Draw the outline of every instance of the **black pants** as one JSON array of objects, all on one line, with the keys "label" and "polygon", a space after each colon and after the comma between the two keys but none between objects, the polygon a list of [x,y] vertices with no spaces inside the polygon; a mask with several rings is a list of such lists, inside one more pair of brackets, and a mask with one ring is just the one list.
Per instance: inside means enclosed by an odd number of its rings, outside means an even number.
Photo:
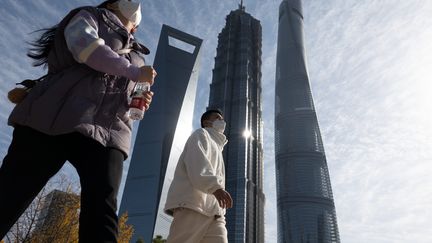
[{"label": "black pants", "polygon": [[117,242],[118,229],[117,204],[116,199],[121,179],[124,156],[122,152],[116,149],[104,147],[94,140],[77,133],[55,136],[50,136],[27,127],[15,127],[12,142],[0,168],[0,240],[1,240],[49,180],[53,176],[59,171],[66,161],[70,162],[76,169],[80,178],[81,190],[81,206],[79,224],[79,238],[82,243]]}]

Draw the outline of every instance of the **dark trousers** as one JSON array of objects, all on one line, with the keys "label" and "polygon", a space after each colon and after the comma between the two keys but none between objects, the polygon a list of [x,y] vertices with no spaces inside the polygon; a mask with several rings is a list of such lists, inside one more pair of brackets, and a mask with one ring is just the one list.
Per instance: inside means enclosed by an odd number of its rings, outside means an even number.
[{"label": "dark trousers", "polygon": [[53,176],[59,171],[66,161],[70,162],[76,169],[80,178],[81,190],[81,206],[79,224],[79,243],[117,242],[118,229],[117,204],[116,199],[121,179],[124,156],[122,152],[116,149],[104,147],[94,140],[77,133],[54,136],[50,136],[27,127],[20,127],[14,129],[12,142],[0,168],[0,240],[1,240],[49,180]]}]

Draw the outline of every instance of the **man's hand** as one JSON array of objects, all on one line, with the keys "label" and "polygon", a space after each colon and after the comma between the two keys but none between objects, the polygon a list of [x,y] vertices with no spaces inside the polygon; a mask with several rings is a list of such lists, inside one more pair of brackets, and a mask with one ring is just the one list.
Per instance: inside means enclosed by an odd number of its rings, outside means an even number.
[{"label": "man's hand", "polygon": [[223,189],[217,189],[213,194],[216,198],[218,200],[219,204],[222,208],[232,208],[233,201],[229,193]]},{"label": "man's hand", "polygon": [[152,98],[154,93],[151,91],[147,91],[144,93],[145,105],[144,103],[145,110],[148,110],[152,101]]},{"label": "man's hand", "polygon": [[153,68],[152,66],[143,66],[141,67],[140,68],[140,74],[138,78],[138,81],[141,82],[147,82],[151,85],[155,84],[154,83],[154,78],[156,77],[157,73]]}]

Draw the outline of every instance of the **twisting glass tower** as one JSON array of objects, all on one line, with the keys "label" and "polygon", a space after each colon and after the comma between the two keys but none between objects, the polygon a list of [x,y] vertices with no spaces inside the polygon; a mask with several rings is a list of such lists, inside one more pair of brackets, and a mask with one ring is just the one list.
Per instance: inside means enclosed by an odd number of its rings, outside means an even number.
[{"label": "twisting glass tower", "polygon": [[330,181],[325,154],[311,92],[306,64],[303,31],[303,18],[301,0],[285,0],[280,4],[277,55],[275,102],[275,145],[276,167],[278,218],[278,243],[318,242],[340,242]]},{"label": "twisting glass tower", "polygon": [[222,110],[227,123],[226,134],[229,141],[224,150],[224,158],[226,166],[226,188],[233,198],[234,204],[232,209],[227,210],[227,219],[228,239],[230,243],[260,243],[264,242],[264,212],[263,175],[262,126],[261,97],[261,27],[260,22],[247,13],[241,2],[238,9],[230,13],[226,18],[226,24],[219,36],[217,51],[210,90],[209,109],[218,108]]}]

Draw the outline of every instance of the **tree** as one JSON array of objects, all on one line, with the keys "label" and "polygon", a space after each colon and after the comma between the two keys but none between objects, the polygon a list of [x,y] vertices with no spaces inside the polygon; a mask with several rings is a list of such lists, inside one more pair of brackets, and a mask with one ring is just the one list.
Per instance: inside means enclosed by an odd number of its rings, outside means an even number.
[{"label": "tree", "polygon": [[18,220],[12,227],[8,233],[4,238],[9,242],[28,242],[31,236],[31,232],[35,229],[37,223],[38,217],[41,211],[44,199],[46,195],[45,187],[33,201],[31,204]]},{"label": "tree", "polygon": [[[42,243],[49,242],[58,243],[69,242],[73,243],[78,242],[79,214],[79,198],[77,197],[78,200],[71,199],[69,203],[64,202],[60,202],[61,208],[58,208],[64,213],[59,213],[55,215],[55,220],[51,220],[47,222],[46,226],[41,229],[44,229],[40,231],[34,230],[38,233],[33,235],[30,242],[35,243]],[[129,243],[130,240],[133,234],[133,226],[126,223],[128,219],[127,213],[124,213],[119,219],[118,225],[119,229],[118,243]]]},{"label": "tree", "polygon": [[[75,186],[65,175],[59,174],[55,179],[50,181],[41,191],[35,198],[26,210],[12,227],[8,233],[5,238],[7,242],[33,242],[37,243],[36,238],[37,233],[36,229],[42,229],[41,226],[43,225],[42,221],[46,215],[48,204],[50,201],[50,191],[54,188],[59,188],[67,192],[72,192]],[[61,204],[59,201],[57,204]]]},{"label": "tree", "polygon": [[153,243],[166,243],[166,239],[162,239],[164,238],[160,235],[155,235],[157,236],[153,239]]},{"label": "tree", "polygon": [[[6,236],[6,242],[11,243],[25,242],[38,243],[44,243],[48,242],[53,243],[78,243],[78,238],[79,220],[80,196],[72,190],[72,184],[67,181],[65,177],[55,184],[54,188],[65,188],[64,191],[55,189],[48,192],[53,186],[54,182],[46,186],[38,195],[20,218],[11,229]],[[119,219],[119,232],[118,243],[129,243],[133,233],[133,226],[127,224],[128,215],[125,212]]]},{"label": "tree", "polygon": [[118,243],[129,243],[134,231],[133,226],[126,223],[128,219],[128,215],[126,211],[119,219],[119,232]]},{"label": "tree", "polygon": [[135,242],[138,243],[145,243],[145,241],[141,238],[140,238]]},{"label": "tree", "polygon": [[54,190],[48,194],[46,204],[39,218],[39,222],[31,236],[31,242],[37,243],[52,242],[78,242],[79,215],[80,201],[79,195],[77,195],[71,192],[67,192],[56,190]]}]

